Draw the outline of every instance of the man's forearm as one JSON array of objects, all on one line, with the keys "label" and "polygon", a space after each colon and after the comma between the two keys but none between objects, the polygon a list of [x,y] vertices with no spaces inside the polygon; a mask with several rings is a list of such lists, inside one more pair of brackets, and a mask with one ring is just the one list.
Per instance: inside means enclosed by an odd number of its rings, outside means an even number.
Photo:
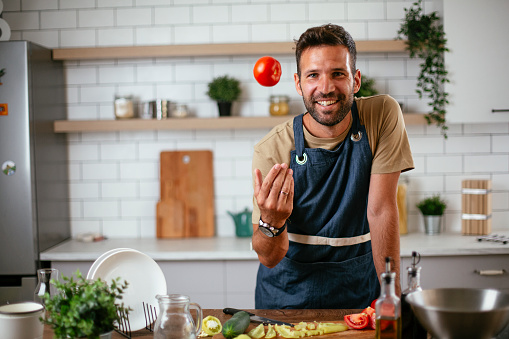
[{"label": "man's forearm", "polygon": [[399,295],[401,291],[400,280],[400,242],[397,209],[394,217],[394,213],[368,218],[370,226],[371,239],[373,254],[373,258],[376,270],[379,278],[381,273],[385,272],[385,258],[390,256],[393,260],[391,263],[391,270],[396,273],[395,285],[397,294]]},{"label": "man's forearm", "polygon": [[276,266],[283,258],[286,254],[288,250],[289,244],[287,231],[286,229],[283,233],[276,237],[268,237],[258,230],[258,225],[253,224],[253,233],[252,242],[253,248],[258,255],[260,263],[269,268]]}]

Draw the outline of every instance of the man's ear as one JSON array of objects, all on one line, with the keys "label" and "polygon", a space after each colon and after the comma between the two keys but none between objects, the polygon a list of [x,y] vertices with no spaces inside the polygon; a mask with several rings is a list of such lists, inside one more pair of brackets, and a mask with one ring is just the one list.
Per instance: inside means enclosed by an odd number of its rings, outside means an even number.
[{"label": "man's ear", "polygon": [[359,69],[357,69],[354,76],[354,93],[356,93],[360,90],[361,84],[361,73]]},{"label": "man's ear", "polygon": [[299,95],[303,96],[302,90],[300,84],[300,79],[298,74],[296,73],[294,73],[294,79],[296,91],[297,91]]}]

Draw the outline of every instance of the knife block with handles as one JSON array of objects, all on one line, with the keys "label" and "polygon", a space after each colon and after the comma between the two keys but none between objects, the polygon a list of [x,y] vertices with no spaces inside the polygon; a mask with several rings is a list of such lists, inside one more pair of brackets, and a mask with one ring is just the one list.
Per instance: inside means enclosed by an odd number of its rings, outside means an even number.
[{"label": "knife block with handles", "polygon": [[492,189],[491,180],[462,180],[462,235],[487,235],[491,233],[492,217]]},{"label": "knife block with handles", "polygon": [[208,237],[215,235],[214,215],[213,164],[212,151],[198,151],[175,151],[161,152],[160,159],[160,193],[161,199],[157,205],[157,238]]}]

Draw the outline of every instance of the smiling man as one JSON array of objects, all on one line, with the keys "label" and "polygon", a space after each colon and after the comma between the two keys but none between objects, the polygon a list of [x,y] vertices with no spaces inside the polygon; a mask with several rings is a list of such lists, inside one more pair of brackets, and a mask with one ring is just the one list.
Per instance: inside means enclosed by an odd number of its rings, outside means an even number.
[{"label": "smiling man", "polygon": [[253,211],[253,246],[261,263],[258,271],[255,304],[257,309],[288,308],[338,308],[363,309],[379,296],[380,287],[378,278],[385,268],[384,259],[389,256],[394,259],[397,287],[399,293],[399,231],[396,198],[397,182],[401,172],[413,169],[413,162],[401,111],[398,103],[388,95],[353,99],[361,84],[361,73],[356,68],[356,49],[354,39],[340,26],[329,24],[308,29],[296,42],[297,72],[294,77],[297,92],[302,96],[307,112],[276,127],[255,146],[253,161],[254,206]]}]

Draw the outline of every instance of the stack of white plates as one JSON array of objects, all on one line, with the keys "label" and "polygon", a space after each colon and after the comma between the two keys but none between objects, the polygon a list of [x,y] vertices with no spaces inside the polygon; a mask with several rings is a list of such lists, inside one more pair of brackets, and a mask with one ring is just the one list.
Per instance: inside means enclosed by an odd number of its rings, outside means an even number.
[{"label": "stack of white plates", "polygon": [[129,284],[123,295],[122,301],[126,307],[130,307],[132,310],[129,314],[129,322],[131,331],[136,331],[142,329],[146,326],[143,303],[158,309],[158,303],[155,295],[163,295],[167,294],[167,287],[165,278],[163,273],[159,266],[155,261],[145,254],[136,250],[127,248],[118,248],[107,252],[101,255],[92,265],[87,275],[87,279],[95,280],[99,278],[109,283],[113,280],[119,277],[122,284],[125,279]]}]

